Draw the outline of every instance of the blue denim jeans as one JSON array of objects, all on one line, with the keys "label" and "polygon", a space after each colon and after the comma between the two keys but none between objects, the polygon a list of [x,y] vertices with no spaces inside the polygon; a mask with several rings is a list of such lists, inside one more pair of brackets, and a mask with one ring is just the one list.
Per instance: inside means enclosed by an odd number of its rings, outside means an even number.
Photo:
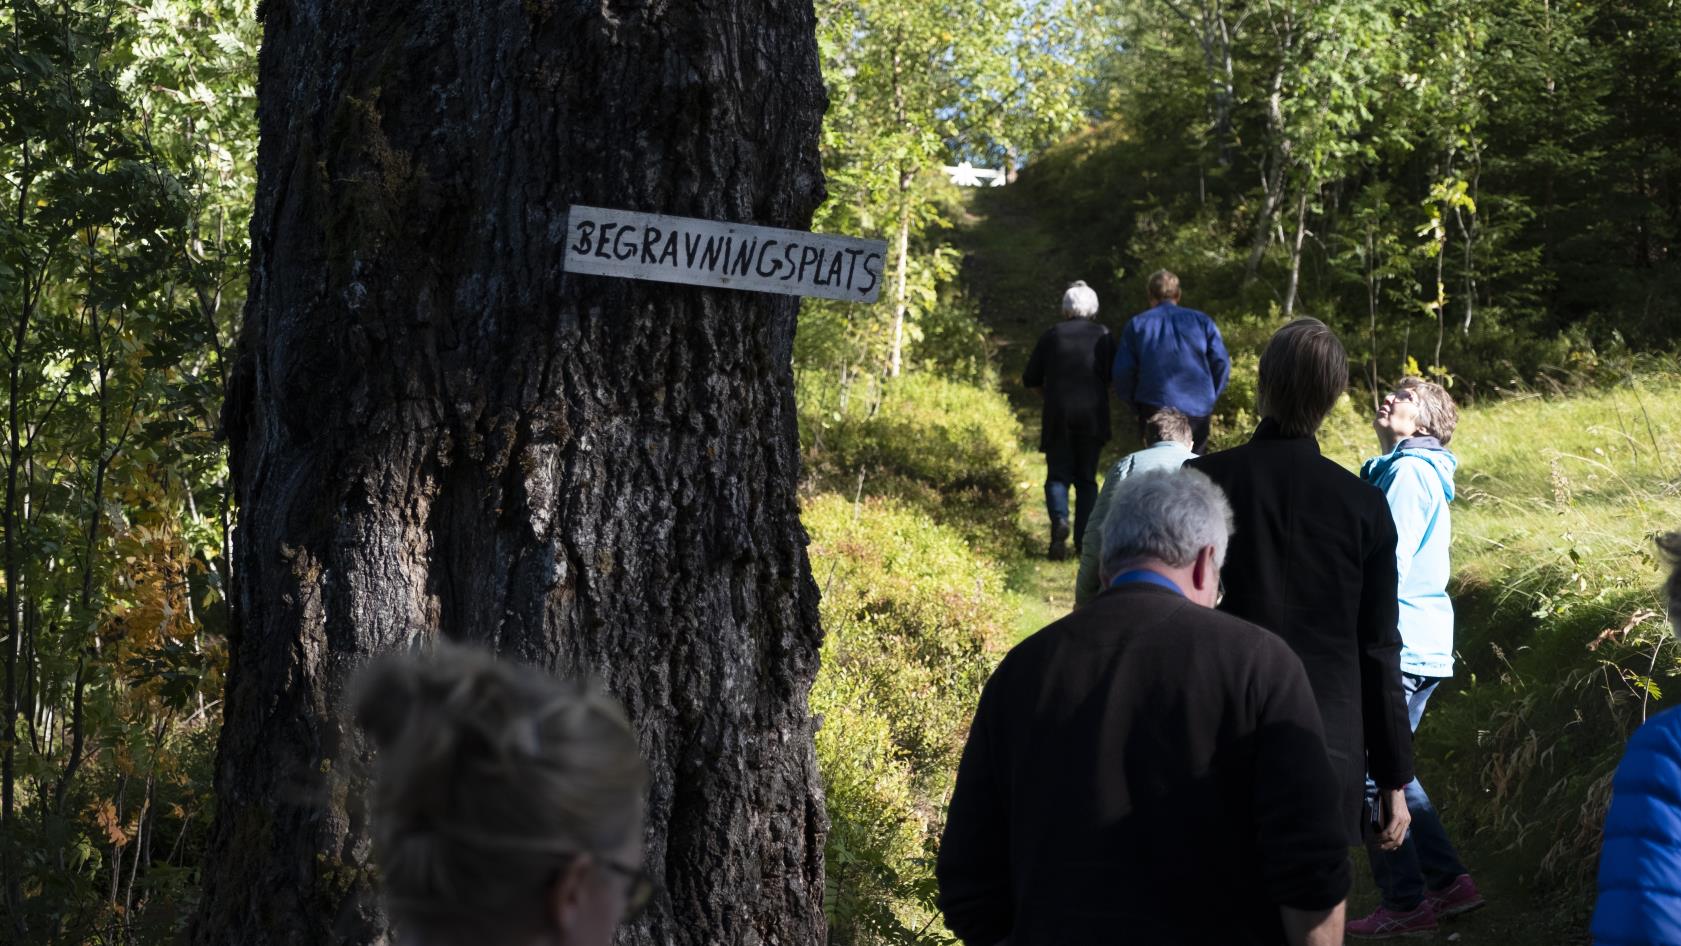
[{"label": "blue denim jeans", "polygon": [[1048,514],[1052,520],[1069,518],[1068,495],[1071,485],[1075,492],[1075,512],[1072,525],[1072,534],[1076,548],[1082,544],[1090,512],[1095,504],[1098,492],[1096,471],[1103,442],[1094,437],[1074,436],[1060,439],[1048,445],[1046,451],[1047,476],[1044,489]]},{"label": "blue denim jeans", "polygon": [[[1392,910],[1404,912],[1417,908],[1426,891],[1444,888],[1467,871],[1448,837],[1437,811],[1416,778],[1403,788],[1412,821],[1408,836],[1397,850],[1380,851],[1374,843],[1367,846],[1374,879],[1382,894],[1383,904]],[[1407,698],[1411,729],[1416,732],[1427,702],[1442,679],[1403,673],[1402,679]],[[1378,789],[1368,776],[1366,788],[1368,802],[1375,806]]]}]

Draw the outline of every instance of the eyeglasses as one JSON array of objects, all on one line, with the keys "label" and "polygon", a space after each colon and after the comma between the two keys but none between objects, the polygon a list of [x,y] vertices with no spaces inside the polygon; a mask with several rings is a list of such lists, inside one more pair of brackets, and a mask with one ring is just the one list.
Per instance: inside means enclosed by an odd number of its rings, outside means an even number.
[{"label": "eyeglasses", "polygon": [[[599,855],[592,855],[592,861],[610,872],[626,879],[628,883],[625,896],[625,909],[620,921],[629,921],[641,914],[649,904],[656,889],[656,883],[645,868],[633,868]],[[547,885],[552,888],[554,884],[558,883],[565,872],[565,868],[555,870]]]},{"label": "eyeglasses", "polygon": [[1415,395],[1413,389],[1404,388],[1393,391],[1390,397],[1396,401],[1411,401],[1415,400]]},{"label": "eyeglasses", "polygon": [[1217,584],[1217,590],[1214,605],[1217,609],[1223,601],[1225,595],[1223,579],[1220,579]]},{"label": "eyeglasses", "polygon": [[645,909],[651,900],[655,889],[655,883],[644,867],[632,868],[603,857],[597,857],[597,862],[609,871],[625,878],[628,882],[626,894],[626,904],[623,919],[627,921],[636,917]]}]

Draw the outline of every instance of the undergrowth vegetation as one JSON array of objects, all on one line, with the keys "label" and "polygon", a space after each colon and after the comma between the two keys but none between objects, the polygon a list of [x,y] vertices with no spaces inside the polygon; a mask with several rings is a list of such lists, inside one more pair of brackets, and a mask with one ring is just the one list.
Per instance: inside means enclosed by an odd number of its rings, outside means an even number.
[{"label": "undergrowth vegetation", "polygon": [[973,552],[960,535],[901,502],[878,499],[855,501],[829,493],[808,504],[803,517],[813,537],[814,573],[824,591],[822,615],[826,632],[821,671],[811,696],[813,710],[824,720],[816,738],[831,824],[827,856],[828,903],[835,941],[909,940],[934,926],[930,857],[972,708],[1003,642],[1002,575],[996,564]]},{"label": "undergrowth vegetation", "polygon": [[928,943],[949,941],[934,906],[932,859],[968,721],[984,681],[1008,644],[1015,605],[1008,588],[1007,560],[1021,546],[1016,521],[1025,466],[1015,414],[996,387],[914,372],[888,382],[862,382],[849,392],[807,382],[801,386],[801,421],[809,483],[802,518],[811,536],[811,569],[820,589],[825,640],[821,668],[811,697],[812,711],[823,719],[816,741],[831,824],[827,850],[827,905],[833,943]]},{"label": "undergrowth vegetation", "polygon": [[[1585,927],[1612,775],[1629,734],[1648,716],[1674,705],[1681,690],[1681,652],[1665,618],[1658,586],[1664,571],[1652,539],[1681,525],[1681,379],[1671,371],[1616,375],[1602,365],[1565,383],[1516,392],[1463,411],[1452,446],[1460,461],[1453,512],[1457,671],[1432,704],[1415,744],[1423,781],[1476,860],[1507,892],[1532,894],[1563,931]],[[1371,436],[1359,414],[1342,410],[1319,438],[1326,454],[1352,467],[1368,452]]]},{"label": "undergrowth vegetation", "polygon": [[[1566,943],[1585,925],[1611,777],[1630,731],[1681,694],[1681,651],[1668,627],[1657,590],[1662,571],[1651,539],[1681,524],[1681,375],[1615,348],[1577,350],[1529,385],[1514,385],[1465,405],[1453,446],[1461,461],[1454,515],[1457,672],[1433,703],[1417,742],[1421,774],[1486,887],[1521,904],[1512,910]],[[822,589],[827,645],[812,705],[826,720],[817,744],[831,811],[829,899],[833,942],[938,942],[945,936],[933,907],[932,860],[963,730],[986,673],[1020,632],[1031,580],[1055,584],[1061,574],[1033,560],[1037,543],[1020,525],[1038,502],[1039,458],[1026,450],[1036,418],[1031,408],[1016,411],[992,386],[916,373],[844,392],[805,380],[800,390],[814,577]],[[1254,424],[1254,374],[1257,349],[1282,320],[1275,314],[1240,324],[1228,333],[1235,375],[1216,422],[1216,447],[1239,442]],[[1369,390],[1344,397],[1319,436],[1323,452],[1352,469],[1374,451]],[[1000,326],[1006,384],[1037,314],[1027,309],[1019,327]],[[1119,422],[1112,450],[1123,451],[1128,433]],[[1057,616],[1033,609],[1032,627]]]},{"label": "undergrowth vegetation", "polygon": [[1470,413],[1454,443],[1462,459],[1455,543],[1460,650],[1465,662],[1455,685],[1464,699],[1447,703],[1424,747],[1439,740],[1452,747],[1441,784],[1453,787],[1452,801],[1486,846],[1505,851],[1537,890],[1558,890],[1567,912],[1585,913],[1613,771],[1627,736],[1646,716],[1673,705],[1681,662],[1656,587],[1663,570],[1652,541],[1655,535],[1681,527],[1681,381],[1668,377],[1636,379],[1606,390],[1504,401]]}]

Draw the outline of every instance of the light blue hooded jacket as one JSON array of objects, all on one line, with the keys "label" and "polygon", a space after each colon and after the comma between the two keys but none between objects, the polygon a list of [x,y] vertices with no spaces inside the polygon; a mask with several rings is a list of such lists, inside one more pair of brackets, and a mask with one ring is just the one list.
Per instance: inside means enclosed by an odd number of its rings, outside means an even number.
[{"label": "light blue hooded jacket", "polygon": [[1403,643],[1401,671],[1427,677],[1450,677],[1453,669],[1453,608],[1447,589],[1450,572],[1451,523],[1449,505],[1454,496],[1453,477],[1458,460],[1433,437],[1416,437],[1403,440],[1389,453],[1366,461],[1360,477],[1385,492],[1398,533],[1397,552],[1399,609],[1399,628]]}]

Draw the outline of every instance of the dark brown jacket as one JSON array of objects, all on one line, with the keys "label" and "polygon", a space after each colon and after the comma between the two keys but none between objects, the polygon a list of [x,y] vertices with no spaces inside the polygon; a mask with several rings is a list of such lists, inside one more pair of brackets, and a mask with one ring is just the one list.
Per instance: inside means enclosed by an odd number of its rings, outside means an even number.
[{"label": "dark brown jacket", "polygon": [[1302,660],[1322,714],[1327,746],[1342,786],[1344,821],[1352,844],[1360,841],[1364,776],[1368,769],[1381,788],[1400,788],[1413,778],[1410,726],[1400,676],[1395,526],[1383,493],[1321,454],[1314,438],[1285,438],[1272,420],[1263,420],[1249,444],[1189,461],[1186,466],[1204,472],[1225,490],[1234,512],[1235,528],[1222,573],[1225,595],[1221,610],[1265,627],[1282,637]]},{"label": "dark brown jacket", "polygon": [[1193,604],[1173,590],[1138,583],[1112,589],[1013,648],[985,686],[961,761],[938,861],[939,902],[949,928],[970,946],[991,946],[1008,935],[1011,946],[1106,944],[1276,944],[1284,942],[1278,905],[1324,910],[1343,900],[1350,883],[1347,852],[1337,815],[1336,784],[1327,762],[1319,719],[1301,663],[1279,638],[1244,621]]}]

